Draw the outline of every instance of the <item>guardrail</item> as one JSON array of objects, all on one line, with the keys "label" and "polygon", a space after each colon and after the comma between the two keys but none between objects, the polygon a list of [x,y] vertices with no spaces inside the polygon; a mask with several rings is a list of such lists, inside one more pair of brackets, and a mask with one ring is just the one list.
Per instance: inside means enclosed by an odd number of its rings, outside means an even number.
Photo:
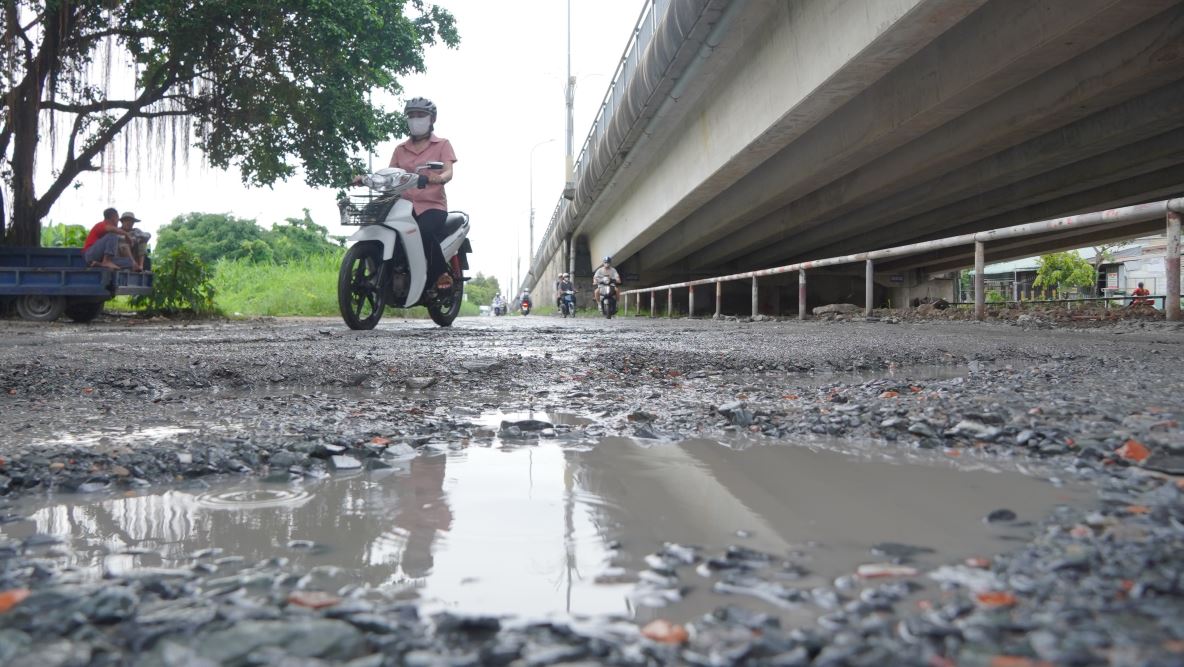
[{"label": "guardrail", "polygon": [[673,316],[673,290],[686,288],[688,292],[689,315],[694,316],[695,287],[712,284],[716,285],[715,316],[721,315],[722,283],[744,280],[752,280],[752,316],[759,315],[759,278],[797,272],[799,279],[799,319],[807,318],[807,271],[811,269],[857,263],[865,263],[865,314],[872,313],[874,278],[874,263],[878,260],[911,256],[931,251],[973,244],[975,252],[975,313],[977,320],[985,319],[986,311],[984,276],[986,243],[993,241],[1019,238],[1057,231],[1122,223],[1143,222],[1162,217],[1166,218],[1167,242],[1165,257],[1165,268],[1167,287],[1165,309],[1167,321],[1180,321],[1180,237],[1184,198],[1178,198],[1041,221],[1005,228],[962,235],[890,248],[793,264],[779,267],[638,289],[623,291],[624,313],[629,314],[630,297],[634,295],[637,312],[641,313],[641,294],[649,294],[650,317],[655,315],[655,293],[666,291],[667,316]]}]

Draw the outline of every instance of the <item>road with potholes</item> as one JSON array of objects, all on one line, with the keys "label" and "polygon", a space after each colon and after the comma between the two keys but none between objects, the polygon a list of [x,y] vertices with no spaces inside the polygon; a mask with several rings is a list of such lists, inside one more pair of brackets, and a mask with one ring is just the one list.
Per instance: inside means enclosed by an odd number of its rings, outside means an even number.
[{"label": "road with potholes", "polygon": [[[374,332],[350,332],[333,319],[174,323],[113,320],[86,326],[0,323],[1,490],[5,495],[0,610],[0,659],[72,664],[277,663],[290,658],[382,664],[558,663],[981,664],[1007,659],[1077,664],[1174,664],[1184,656],[1184,517],[1181,355],[1184,329],[1161,323],[1124,323],[1089,329],[952,322],[769,322],[511,317],[461,319],[449,330],[419,321],[387,320]],[[563,601],[512,592],[558,572],[569,582]],[[537,539],[562,550],[561,565],[515,568],[543,546],[493,548]],[[560,508],[562,531],[531,537],[522,526],[549,504]],[[369,503],[393,514],[398,528],[337,518]],[[181,533],[157,534],[179,506],[195,516]],[[243,525],[279,531],[259,544],[245,542]],[[203,511],[229,499],[235,521]],[[355,558],[393,540],[388,556]],[[901,486],[926,491],[913,498],[894,495]],[[493,536],[468,528],[493,523]]]}]

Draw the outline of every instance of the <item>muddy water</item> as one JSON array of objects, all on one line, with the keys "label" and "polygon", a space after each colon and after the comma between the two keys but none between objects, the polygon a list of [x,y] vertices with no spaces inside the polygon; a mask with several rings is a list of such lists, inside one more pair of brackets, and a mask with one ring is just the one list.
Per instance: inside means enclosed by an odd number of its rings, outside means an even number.
[{"label": "muddy water", "polygon": [[[709,556],[738,543],[799,564],[808,574],[794,586],[821,585],[881,558],[869,553],[875,543],[896,542],[934,549],[914,561],[921,568],[1006,550],[1010,540],[1028,536],[1036,529],[1023,520],[1037,521],[1059,503],[1080,500],[1079,492],[1013,471],[972,470],[939,457],[906,462],[858,450],[844,454],[792,444],[725,446],[708,440],[658,445],[610,438],[593,445],[544,440],[536,445],[495,442],[455,449],[429,450],[392,463],[393,468],[300,483],[252,480],[139,492],[119,497],[63,495],[13,509],[25,519],[0,527],[0,535],[19,538],[35,534],[58,536],[63,543],[45,548],[45,557],[76,569],[80,578],[98,577],[105,571],[186,567],[198,562],[218,565],[211,577],[225,576],[273,557],[287,558],[277,566],[309,575],[308,587],[329,590],[348,588],[421,601],[428,608],[537,617],[570,614],[686,619],[725,603],[761,604],[711,593],[711,581],[688,570],[681,574],[687,597],[662,610],[641,605],[632,583],[645,567],[644,558],[668,541],[701,546]],[[1019,525],[985,524],[982,517],[1003,506],[1019,514]]]}]

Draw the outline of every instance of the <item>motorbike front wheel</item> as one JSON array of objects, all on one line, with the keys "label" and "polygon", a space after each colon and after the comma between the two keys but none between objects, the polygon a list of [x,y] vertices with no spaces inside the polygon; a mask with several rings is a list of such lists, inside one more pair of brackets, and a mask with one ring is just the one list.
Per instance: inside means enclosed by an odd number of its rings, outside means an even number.
[{"label": "motorbike front wheel", "polygon": [[447,292],[438,294],[436,298],[427,304],[427,309],[432,320],[441,327],[446,327],[451,325],[460,312],[463,295],[464,282],[459,256],[454,256],[451,261],[450,270],[454,285]]},{"label": "motorbike front wheel", "polygon": [[612,297],[604,299],[602,309],[606,318],[607,319],[611,319],[616,312],[616,302]]},{"label": "motorbike front wheel", "polygon": [[385,294],[379,282],[379,277],[382,260],[382,246],[376,242],[363,242],[350,247],[343,259],[339,273],[338,294],[339,307],[344,321],[350,329],[359,330],[373,329],[383,316],[385,305]]}]

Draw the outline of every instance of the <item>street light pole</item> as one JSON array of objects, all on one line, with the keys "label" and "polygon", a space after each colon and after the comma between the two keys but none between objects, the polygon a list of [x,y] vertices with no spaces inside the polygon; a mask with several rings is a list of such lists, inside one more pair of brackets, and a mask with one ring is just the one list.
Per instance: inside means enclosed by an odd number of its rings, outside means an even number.
[{"label": "street light pole", "polygon": [[540,147],[554,141],[554,139],[548,139],[533,146],[530,153],[530,170],[529,174],[530,188],[529,231],[528,262],[533,263],[534,250],[533,235],[535,210],[533,204],[533,163],[535,150]]},{"label": "street light pole", "polygon": [[571,0],[567,0],[567,83],[565,92],[566,116],[565,183],[563,193],[564,199],[573,200],[575,195],[574,186],[574,97],[575,79],[572,74],[571,65]]}]

